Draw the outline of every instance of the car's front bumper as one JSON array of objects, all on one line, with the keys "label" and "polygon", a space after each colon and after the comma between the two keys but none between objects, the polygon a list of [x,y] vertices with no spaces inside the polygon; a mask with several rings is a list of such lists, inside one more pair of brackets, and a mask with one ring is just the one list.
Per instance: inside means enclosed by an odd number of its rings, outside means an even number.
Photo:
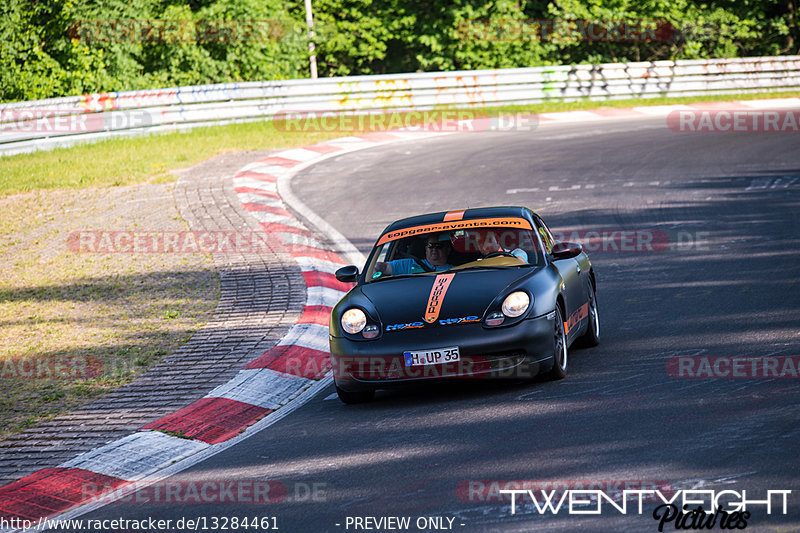
[{"label": "car's front bumper", "polygon": [[[528,319],[507,327],[487,328],[478,323],[423,328],[383,333],[380,338],[370,341],[356,341],[339,337],[330,337],[330,349],[335,380],[338,387],[348,391],[389,388],[420,380],[469,378],[475,379],[505,378],[518,379],[530,378],[553,367],[554,318],[552,314]],[[424,366],[406,367],[403,352],[442,348],[458,346],[461,358],[456,362]]]}]

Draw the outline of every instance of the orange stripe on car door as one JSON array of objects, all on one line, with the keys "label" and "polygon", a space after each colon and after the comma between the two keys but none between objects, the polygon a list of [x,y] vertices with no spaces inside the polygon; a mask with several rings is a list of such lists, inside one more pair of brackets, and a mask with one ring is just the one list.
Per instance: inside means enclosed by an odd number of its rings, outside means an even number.
[{"label": "orange stripe on car door", "polygon": [[435,322],[438,318],[443,300],[455,273],[448,274],[441,274],[436,276],[426,307],[425,318],[424,316],[426,322],[431,323]]}]

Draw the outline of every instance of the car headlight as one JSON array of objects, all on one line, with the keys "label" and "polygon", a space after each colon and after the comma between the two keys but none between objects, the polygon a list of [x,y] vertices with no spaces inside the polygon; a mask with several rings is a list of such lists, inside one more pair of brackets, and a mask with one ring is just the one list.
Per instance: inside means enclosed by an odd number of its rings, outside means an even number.
[{"label": "car headlight", "polygon": [[351,308],[344,312],[341,318],[341,325],[346,332],[352,334],[357,334],[365,327],[367,320],[365,313],[361,309],[355,308]]},{"label": "car headlight", "polygon": [[530,298],[526,292],[521,291],[517,291],[508,295],[503,302],[501,309],[502,309],[503,314],[511,318],[517,317],[523,314],[528,308],[530,304]]}]

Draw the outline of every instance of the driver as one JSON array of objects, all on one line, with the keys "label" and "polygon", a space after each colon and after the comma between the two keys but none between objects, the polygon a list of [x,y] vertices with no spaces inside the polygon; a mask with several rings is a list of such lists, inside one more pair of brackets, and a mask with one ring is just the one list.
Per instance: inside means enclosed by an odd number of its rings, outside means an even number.
[{"label": "driver", "polygon": [[[433,270],[438,271],[448,270],[453,267],[448,263],[448,259],[451,249],[450,237],[448,233],[442,233],[440,234],[432,234],[427,237],[425,249],[426,259],[420,261]],[[386,262],[376,262],[375,271],[379,271],[386,275],[397,275],[419,273],[424,271],[413,258],[404,258]]]}]

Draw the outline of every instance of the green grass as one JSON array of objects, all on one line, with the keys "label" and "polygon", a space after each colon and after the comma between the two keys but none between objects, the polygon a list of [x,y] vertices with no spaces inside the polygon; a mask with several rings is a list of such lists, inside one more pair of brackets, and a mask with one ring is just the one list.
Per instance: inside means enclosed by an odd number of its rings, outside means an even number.
[{"label": "green grass", "polygon": [[[306,145],[360,132],[356,130],[342,131],[285,131],[273,122],[266,121],[195,129],[187,132],[109,140],[66,148],[0,158],[0,196],[40,189],[127,185],[148,182],[161,182],[174,180],[175,176],[169,171],[190,166],[218,154],[236,151],[279,149]],[[799,92],[716,95],[698,97],[621,100],[603,102],[589,101],[566,102],[554,101],[536,105],[510,106],[476,109],[475,113],[492,116],[504,113],[535,113],[594,109],[602,107],[625,107],[764,98],[783,98],[800,96]]]}]

